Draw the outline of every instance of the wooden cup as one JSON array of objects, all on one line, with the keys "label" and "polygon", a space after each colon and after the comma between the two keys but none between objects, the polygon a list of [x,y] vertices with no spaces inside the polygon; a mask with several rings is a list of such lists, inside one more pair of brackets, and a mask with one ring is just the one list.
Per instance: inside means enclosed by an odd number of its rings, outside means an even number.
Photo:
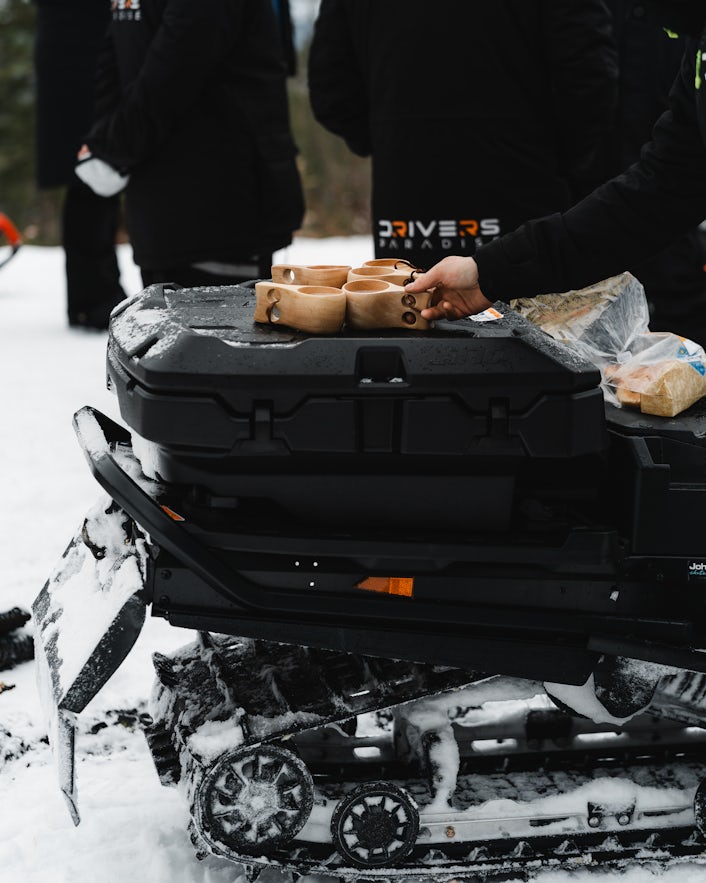
[{"label": "wooden cup", "polygon": [[340,331],[345,320],[346,310],[346,294],[339,288],[331,286],[309,285],[289,285],[272,281],[256,282],[256,306],[254,318],[256,322],[273,325],[282,325],[295,329],[316,334],[336,333]]},{"label": "wooden cup", "polygon": [[408,270],[410,273],[415,267],[403,258],[386,258],[382,259],[373,259],[363,262],[363,266],[385,268]]},{"label": "wooden cup", "polygon": [[382,280],[390,283],[394,285],[401,286],[410,280],[411,269],[404,267],[397,269],[393,267],[383,266],[371,266],[363,265],[363,266],[351,269],[348,274],[348,282],[360,280]]},{"label": "wooden cup", "polygon": [[272,281],[292,285],[314,285],[341,288],[346,282],[351,266],[337,265],[275,265],[271,266]]},{"label": "wooden cup", "polygon": [[416,294],[407,293],[403,287],[381,280],[371,280],[360,279],[346,283],[343,287],[346,297],[346,322],[350,327],[359,329],[400,328],[419,330],[428,330],[432,325],[420,316],[420,311],[429,305],[432,293],[427,291]]}]

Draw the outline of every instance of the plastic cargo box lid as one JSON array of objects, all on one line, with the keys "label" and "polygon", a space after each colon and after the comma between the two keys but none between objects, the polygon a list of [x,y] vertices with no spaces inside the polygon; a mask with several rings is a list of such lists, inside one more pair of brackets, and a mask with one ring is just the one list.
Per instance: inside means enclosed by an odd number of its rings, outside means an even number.
[{"label": "plastic cargo box lid", "polygon": [[112,316],[108,351],[109,381],[117,393],[123,419],[143,438],[167,450],[218,453],[231,458],[312,454],[424,456],[571,458],[602,452],[607,442],[599,371],[501,303],[495,304],[502,317],[494,321],[438,322],[432,331],[343,332],[332,336],[315,336],[286,328],[254,324],[255,283],[217,288],[182,288],[154,285],[132,298]]}]

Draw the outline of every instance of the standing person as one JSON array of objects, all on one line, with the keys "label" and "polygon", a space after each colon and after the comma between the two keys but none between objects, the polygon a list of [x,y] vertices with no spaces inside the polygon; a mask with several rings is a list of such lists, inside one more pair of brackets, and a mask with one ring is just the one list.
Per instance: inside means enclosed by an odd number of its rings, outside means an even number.
[{"label": "standing person", "polygon": [[74,175],[76,153],[93,118],[94,84],[98,57],[110,18],[110,8],[107,0],[36,0],[37,9],[34,54],[36,81],[37,182],[40,189],[65,188],[62,209],[62,243],[65,253],[68,320],[70,326],[103,329],[107,327],[110,310],[126,296],[121,286],[115,246],[120,217],[119,196],[103,200]]},{"label": "standing person", "polygon": [[609,181],[566,212],[537,219],[479,249],[475,257],[449,256],[406,287],[412,292],[434,289],[432,305],[421,313],[425,319],[458,319],[485,309],[494,301],[579,289],[639,264],[694,227],[706,214],[706,6],[705,0],[673,0],[669,3],[655,4],[658,23],[688,37],[681,67],[670,94],[669,107],[656,123],[651,141],[643,147],[639,161],[621,175]]},{"label": "standing person", "polygon": [[288,245],[304,214],[301,186],[295,160],[296,149],[290,134],[283,48],[272,0],[114,0],[111,22],[99,72],[97,119],[86,138],[77,174],[101,192],[111,192],[126,183],[127,228],[144,283],[175,282],[184,285],[226,284],[269,275],[273,251]]},{"label": "standing person", "polygon": [[[611,141],[611,152],[607,178],[619,173],[638,160],[642,145],[649,140],[654,124],[667,107],[669,92],[680,67],[686,41],[685,37],[672,32],[667,33],[648,18],[643,0],[606,0],[613,14],[620,73],[619,106],[615,136]],[[706,233],[697,226],[664,250],[631,270],[644,286],[650,310],[650,328],[654,331],[672,331],[706,346]]]},{"label": "standing person", "polygon": [[309,57],[309,89],[314,116],[330,131],[344,138],[353,153],[372,156],[372,211],[375,257],[402,257],[425,268],[449,254],[473,254],[476,247],[536,216],[565,208],[596,184],[594,160],[613,119],[617,85],[617,66],[609,12],[601,0],[415,0],[322,0]]}]

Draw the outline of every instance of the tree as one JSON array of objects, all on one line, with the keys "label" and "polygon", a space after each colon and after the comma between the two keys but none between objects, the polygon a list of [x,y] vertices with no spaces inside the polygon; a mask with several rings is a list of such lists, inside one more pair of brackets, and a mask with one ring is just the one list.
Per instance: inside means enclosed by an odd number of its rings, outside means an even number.
[{"label": "tree", "polygon": [[56,225],[54,221],[55,207],[38,194],[35,182],[34,91],[33,53],[35,12],[33,4],[25,0],[0,0],[0,126],[0,208],[12,218],[26,237],[32,238],[43,229],[50,240],[55,236]]},{"label": "tree", "polygon": [[309,100],[307,81],[307,57],[313,31],[313,23],[320,0],[299,0],[292,10],[298,9],[299,15],[295,20],[298,49],[298,73],[289,83],[289,94],[293,133],[300,150],[299,163],[304,189],[307,209],[301,233],[312,236],[366,234],[371,231],[371,175],[370,160],[358,157],[349,150],[342,139],[331,134],[314,119]]}]

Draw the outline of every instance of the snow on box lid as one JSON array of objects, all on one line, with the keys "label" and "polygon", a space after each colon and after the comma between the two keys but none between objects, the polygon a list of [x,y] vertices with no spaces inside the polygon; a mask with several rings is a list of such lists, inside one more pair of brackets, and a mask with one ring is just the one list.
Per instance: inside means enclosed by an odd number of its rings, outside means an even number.
[{"label": "snow on box lid", "polygon": [[107,369],[125,421],[141,436],[171,449],[204,449],[228,452],[230,456],[318,453],[345,455],[398,453],[413,456],[444,454],[487,458],[502,449],[503,455],[570,458],[604,450],[607,442],[599,370],[499,302],[492,322],[438,322],[433,330],[345,331],[329,335],[316,335],[253,322],[255,289],[248,285],[185,289],[151,286],[112,315]]},{"label": "snow on box lid", "polygon": [[433,330],[410,333],[391,330],[365,332],[345,330],[338,335],[314,335],[278,326],[261,325],[254,322],[255,289],[250,283],[240,286],[189,288],[149,287],[125,303],[111,319],[109,349],[111,356],[138,379],[174,373],[179,375],[236,373],[309,374],[355,375],[356,355],[361,346],[383,348],[394,346],[402,351],[408,376],[515,375],[514,385],[518,390],[527,383],[557,390],[588,390],[597,385],[599,378],[594,366],[536,329],[533,324],[500,303],[491,322],[479,323],[472,318],[455,322],[439,321]]}]

